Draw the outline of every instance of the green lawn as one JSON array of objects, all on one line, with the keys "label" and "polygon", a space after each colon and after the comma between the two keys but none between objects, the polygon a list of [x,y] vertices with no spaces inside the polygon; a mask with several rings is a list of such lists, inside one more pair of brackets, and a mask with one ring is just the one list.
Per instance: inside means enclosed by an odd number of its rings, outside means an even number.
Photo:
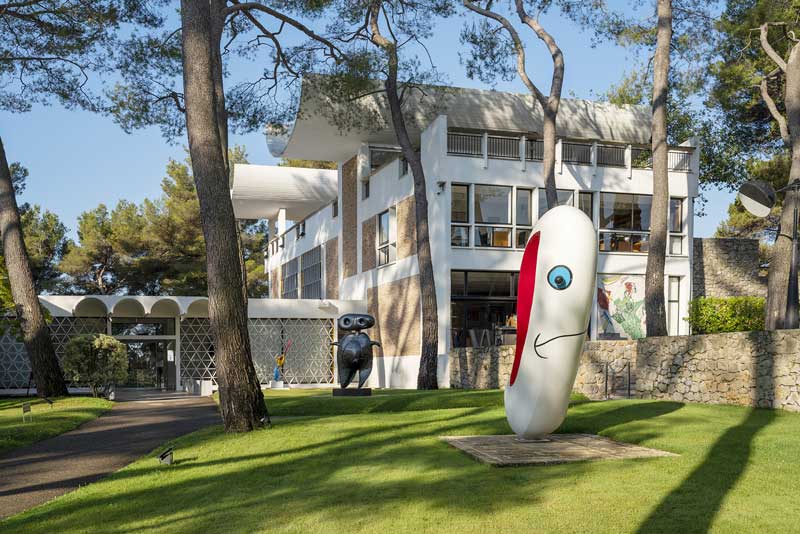
[{"label": "green lawn", "polygon": [[[44,400],[34,397],[27,398],[0,398],[0,454],[16,448],[60,434],[73,429],[84,423],[97,417],[112,407],[113,403],[106,400],[87,397],[71,397],[55,399],[52,408]],[[26,402],[30,402],[32,418],[22,422],[22,405]]]},{"label": "green lawn", "polygon": [[[364,401],[362,410],[354,398],[336,405],[361,414],[297,417],[278,421],[273,429],[228,436],[215,426],[174,441],[176,464],[167,468],[149,456],[103,480],[0,524],[3,533],[142,532],[294,532],[304,534],[322,532],[446,532],[490,534],[496,532],[792,532],[800,522],[797,500],[800,487],[800,415],[727,406],[686,405],[670,402],[637,401],[575,402],[561,431],[595,433],[677,453],[680,457],[590,462],[545,467],[493,468],[478,463],[438,440],[441,435],[509,433],[498,392],[446,392],[427,393],[388,392]],[[318,392],[270,392],[268,398],[274,414],[295,415],[315,409],[329,411]],[[404,406],[417,411],[398,411]]]}]

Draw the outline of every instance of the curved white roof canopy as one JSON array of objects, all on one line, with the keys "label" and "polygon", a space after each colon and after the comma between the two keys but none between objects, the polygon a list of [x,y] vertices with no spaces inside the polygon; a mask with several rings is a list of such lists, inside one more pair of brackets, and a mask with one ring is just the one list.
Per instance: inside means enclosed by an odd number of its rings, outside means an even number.
[{"label": "curved white roof canopy", "polygon": [[234,168],[234,175],[231,193],[235,216],[239,219],[265,219],[276,220],[279,209],[286,209],[286,215],[289,220],[298,221],[333,201],[337,195],[337,182],[338,170],[329,170],[260,165],[236,164]]},{"label": "curved white roof canopy", "polygon": [[[343,161],[353,156],[362,143],[397,144],[383,93],[376,93],[345,105],[325,96],[325,77],[317,75],[304,77],[297,117],[289,128],[267,129],[267,144],[273,156],[301,159]],[[419,89],[409,90],[405,104],[407,124],[411,138],[418,142],[420,133],[437,115],[447,115],[449,128],[471,130],[517,133],[541,133],[543,129],[543,111],[532,95],[487,90],[426,86],[423,91]],[[567,138],[636,144],[649,144],[651,117],[648,106],[619,106],[587,100],[563,98],[559,109],[558,134]]]},{"label": "curved white roof canopy", "polygon": [[53,316],[100,317],[144,317],[148,316],[159,317],[176,317],[180,316],[199,317],[208,317],[208,297],[179,297],[95,295],[73,296],[42,295],[38,298]]}]

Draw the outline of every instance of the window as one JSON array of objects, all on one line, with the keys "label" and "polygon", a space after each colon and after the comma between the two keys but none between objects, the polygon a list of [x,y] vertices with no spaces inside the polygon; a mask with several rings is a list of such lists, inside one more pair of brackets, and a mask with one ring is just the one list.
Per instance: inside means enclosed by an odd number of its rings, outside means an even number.
[{"label": "window", "polygon": [[509,227],[499,227],[475,226],[475,246],[482,247],[488,247],[511,248],[511,237],[512,229]]},{"label": "window", "polygon": [[403,177],[409,173],[409,165],[408,161],[405,157],[401,156],[400,159],[400,167],[399,178]]},{"label": "window", "polygon": [[476,185],[474,188],[474,203],[475,223],[510,224],[511,198],[512,188],[508,186]]},{"label": "window", "polygon": [[[558,189],[557,191],[558,205],[574,205],[573,198],[574,191],[570,190]],[[539,204],[538,217],[541,218],[547,210],[546,190],[543,188],[538,188]]]},{"label": "window", "polygon": [[469,226],[462,226],[452,225],[451,228],[451,246],[458,247],[469,247]]},{"label": "window", "polygon": [[679,335],[680,329],[680,310],[679,306],[680,288],[680,277],[668,276],[667,301],[668,331],[670,335]]},{"label": "window", "polygon": [[670,233],[669,240],[669,254],[674,255],[683,255],[684,230],[683,213],[683,199],[677,198],[671,198],[669,210],[669,229]]},{"label": "window", "polygon": [[518,188],[516,192],[516,203],[515,220],[517,227],[515,234],[515,246],[518,248],[524,248],[526,245],[531,232],[532,218],[532,190],[526,189]]},{"label": "window", "polygon": [[296,228],[296,239],[299,239],[305,236],[305,225],[306,225],[305,221],[298,223],[295,228]]},{"label": "window", "polygon": [[338,198],[339,197],[335,198],[331,205],[332,213],[332,218],[334,218],[338,217]]},{"label": "window", "polygon": [[319,246],[303,254],[300,258],[301,281],[302,285],[301,295],[303,299],[320,299],[323,297],[322,292],[322,256],[321,247]]},{"label": "window", "polygon": [[295,258],[283,264],[281,269],[282,279],[282,291],[281,298],[286,299],[298,299],[298,258]]},{"label": "window", "polygon": [[599,251],[604,252],[622,252],[647,253],[649,249],[649,238],[652,197],[648,195],[638,195],[626,193],[600,193],[600,228]]},{"label": "window", "polygon": [[589,218],[590,220],[594,221],[593,216],[593,192],[579,192],[579,209],[585,213]]},{"label": "window", "polygon": [[378,265],[382,266],[396,261],[396,209],[394,207],[378,215],[377,235],[378,249]]},{"label": "window", "polygon": [[111,331],[113,336],[170,336],[175,335],[175,320],[172,318],[114,318],[111,323]]},{"label": "window", "polygon": [[469,186],[465,185],[460,185],[454,184],[451,188],[451,221],[454,222],[469,223]]},{"label": "window", "polygon": [[451,271],[451,338],[453,347],[478,346],[486,346],[500,344],[512,344],[516,342],[516,294],[518,282],[518,272],[490,271]]},{"label": "window", "polygon": [[368,199],[370,195],[370,179],[368,178],[362,181],[362,200]]},{"label": "window", "polygon": [[532,202],[533,190],[528,188],[515,188],[510,186],[452,184],[451,189],[451,247],[461,247],[524,248],[531,233],[533,207]]},{"label": "window", "polygon": [[373,148],[371,147],[369,152],[370,156],[370,170],[373,172],[379,169],[399,156],[399,151],[390,149]]}]

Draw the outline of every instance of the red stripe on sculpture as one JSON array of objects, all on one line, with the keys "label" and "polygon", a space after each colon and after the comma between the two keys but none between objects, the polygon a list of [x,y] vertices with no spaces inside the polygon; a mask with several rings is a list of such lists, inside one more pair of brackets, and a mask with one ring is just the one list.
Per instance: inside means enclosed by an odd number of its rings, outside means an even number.
[{"label": "red stripe on sculpture", "polygon": [[517,295],[517,339],[515,355],[510,377],[510,386],[514,385],[518,372],[529,325],[536,280],[536,271],[540,238],[540,233],[536,232],[531,238],[526,246],[521,264]]}]

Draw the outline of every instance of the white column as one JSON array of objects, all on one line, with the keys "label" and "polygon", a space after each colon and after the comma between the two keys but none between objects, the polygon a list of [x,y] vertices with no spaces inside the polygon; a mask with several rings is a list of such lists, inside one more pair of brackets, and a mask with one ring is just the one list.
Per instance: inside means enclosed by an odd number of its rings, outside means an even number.
[{"label": "white column", "polygon": [[556,170],[558,174],[563,174],[563,163],[562,150],[563,146],[561,137],[556,140],[555,156],[556,160]]},{"label": "white column", "polygon": [[598,145],[597,141],[593,141],[591,148],[591,154],[592,176],[594,177],[598,176],[597,175]]},{"label": "white column", "polygon": [[527,138],[524,134],[520,139],[520,149],[519,147],[520,155],[520,159],[521,165],[520,167],[523,172],[526,170],[526,154]]},{"label": "white column", "polygon": [[488,169],[488,133],[484,131],[482,139],[482,149],[484,162],[483,165],[484,169]]},{"label": "white column", "polygon": [[286,214],[286,210],[283,208],[281,208],[278,213],[277,222],[277,232],[276,236],[281,235],[286,232],[287,228]]},{"label": "white column", "polygon": [[632,148],[630,144],[627,144],[625,151],[625,161],[628,177],[630,180],[632,177]]},{"label": "white column", "polygon": [[176,391],[181,391],[182,389],[180,369],[181,365],[180,334],[180,325],[183,318],[182,315],[175,318],[175,366],[176,377],[175,378],[175,383]]}]

